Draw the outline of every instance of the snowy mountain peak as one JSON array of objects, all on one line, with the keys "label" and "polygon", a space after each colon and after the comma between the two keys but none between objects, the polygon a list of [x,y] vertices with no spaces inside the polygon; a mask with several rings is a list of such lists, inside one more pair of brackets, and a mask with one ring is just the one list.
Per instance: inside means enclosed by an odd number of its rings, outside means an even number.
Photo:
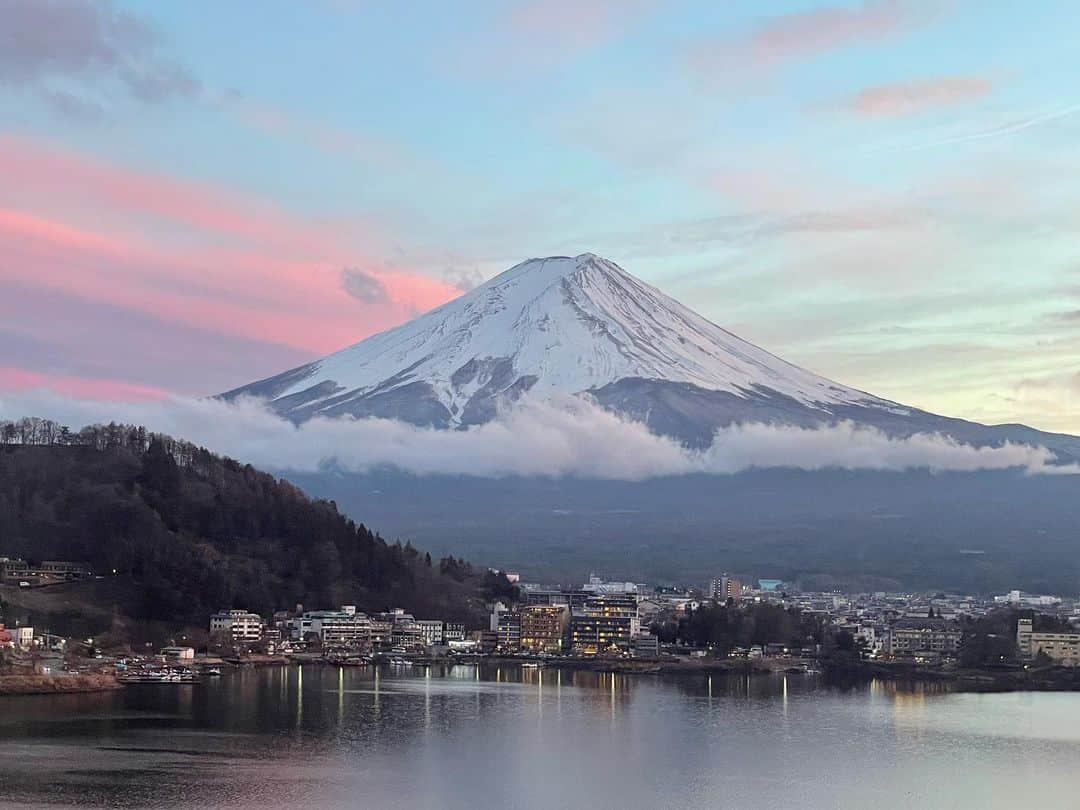
[{"label": "snowy mountain peak", "polygon": [[405,324],[376,335],[318,361],[224,394],[228,399],[243,394],[265,397],[277,410],[299,420],[319,415],[380,415],[448,428],[490,420],[499,405],[525,394],[591,394],[600,400],[616,398],[619,409],[633,413],[654,408],[634,401],[630,391],[647,387],[655,398],[661,385],[665,401],[695,392],[721,395],[738,409],[757,401],[771,408],[827,411],[840,404],[888,408],[895,405],[830,381],[784,361],[722,329],[610,261],[589,252],[577,256],[537,258],[520,263],[456,299]]}]

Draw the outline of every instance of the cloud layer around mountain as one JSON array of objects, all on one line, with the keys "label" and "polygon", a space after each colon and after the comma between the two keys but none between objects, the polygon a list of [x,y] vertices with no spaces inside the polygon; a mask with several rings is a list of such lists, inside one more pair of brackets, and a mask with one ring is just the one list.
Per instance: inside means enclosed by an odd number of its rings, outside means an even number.
[{"label": "cloud layer around mountain", "polygon": [[1055,455],[1045,448],[1010,443],[999,447],[973,447],[941,435],[919,434],[903,439],[891,438],[878,430],[842,423],[817,429],[751,424],[719,430],[711,447],[703,451],[693,451],[583,400],[571,398],[551,403],[528,400],[486,424],[461,431],[434,430],[387,419],[315,419],[298,426],[273,414],[257,401],[244,399],[236,403],[187,398],[121,403],[72,398],[41,390],[0,396],[0,417],[44,416],[75,428],[108,421],[133,423],[189,440],[263,469],[310,471],[331,467],[357,472],[390,465],[419,475],[538,476],[633,480],[688,474],[732,474],[754,468],[782,467],[809,470],[836,468],[896,471],[922,468],[937,472],[1018,469],[1034,474],[1080,473],[1076,465],[1055,465]]}]

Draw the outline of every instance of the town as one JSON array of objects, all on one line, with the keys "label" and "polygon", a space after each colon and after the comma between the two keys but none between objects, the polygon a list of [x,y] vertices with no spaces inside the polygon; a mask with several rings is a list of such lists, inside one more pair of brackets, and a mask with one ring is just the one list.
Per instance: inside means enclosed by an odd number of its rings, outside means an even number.
[{"label": "town", "polygon": [[[113,671],[118,683],[193,683],[234,666],[261,664],[324,663],[345,666],[385,665],[405,667],[452,662],[514,661],[525,667],[568,666],[632,672],[717,668],[814,673],[836,660],[838,652],[879,676],[891,671],[942,676],[968,666],[1009,670],[1080,667],[1080,600],[1015,591],[989,598],[953,594],[800,592],[793,583],[721,573],[700,587],[676,587],[610,580],[594,575],[577,587],[557,587],[522,581],[518,572],[501,572],[516,589],[516,598],[491,602],[486,626],[471,626],[437,617],[415,616],[403,608],[366,612],[353,605],[307,607],[300,604],[265,617],[241,608],[227,608],[208,617],[204,634],[181,635],[152,650],[105,649],[94,639],[67,638],[26,624],[0,624],[0,645],[5,673],[63,674]],[[68,561],[45,561],[34,566],[22,560],[0,558],[0,585],[33,590],[94,576],[87,565]]]}]

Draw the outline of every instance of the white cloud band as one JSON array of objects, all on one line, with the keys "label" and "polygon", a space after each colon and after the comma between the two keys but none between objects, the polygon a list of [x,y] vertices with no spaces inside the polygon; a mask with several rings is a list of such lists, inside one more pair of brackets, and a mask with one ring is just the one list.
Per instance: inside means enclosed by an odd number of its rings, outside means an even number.
[{"label": "white cloud band", "polygon": [[314,419],[298,426],[271,413],[261,403],[247,399],[236,403],[180,398],[149,402],[104,402],[72,399],[46,390],[0,395],[0,418],[12,419],[29,415],[46,417],[73,427],[112,421],[136,424],[194,442],[258,467],[312,471],[330,462],[350,471],[365,471],[388,464],[416,474],[460,474],[480,476],[572,476],[619,480],[636,480],[693,473],[730,474],[754,468],[783,467],[810,470],[833,468],[884,470],[928,469],[939,472],[1014,469],[1040,474],[1079,473],[1078,465],[1057,465],[1055,455],[1046,448],[1010,443],[996,447],[974,447],[938,434],[917,434],[907,438],[892,438],[877,429],[859,427],[849,422],[818,428],[801,428],[755,423],[721,429],[708,450],[689,450],[672,440],[651,434],[643,424],[626,421],[584,400],[570,398],[550,403],[526,400],[489,423],[459,431],[436,430],[387,419]]}]

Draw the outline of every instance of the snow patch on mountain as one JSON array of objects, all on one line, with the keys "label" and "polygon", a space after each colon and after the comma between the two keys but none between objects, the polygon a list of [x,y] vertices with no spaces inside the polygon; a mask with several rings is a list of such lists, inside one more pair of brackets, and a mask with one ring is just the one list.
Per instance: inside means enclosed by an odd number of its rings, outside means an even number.
[{"label": "snow patch on mountain", "polygon": [[323,359],[225,394],[226,399],[249,393],[269,400],[282,412],[310,416],[350,413],[366,416],[378,402],[377,416],[408,403],[411,421],[454,426],[484,422],[494,416],[493,402],[516,399],[526,392],[539,397],[592,392],[621,380],[638,379],[678,383],[749,399],[779,395],[812,409],[830,410],[830,406],[845,405],[895,410],[903,407],[831,381],[789,363],[719,327],[606,259],[589,253],[577,256],[532,259],[517,265],[454,300],[407,323],[371,337]]}]

